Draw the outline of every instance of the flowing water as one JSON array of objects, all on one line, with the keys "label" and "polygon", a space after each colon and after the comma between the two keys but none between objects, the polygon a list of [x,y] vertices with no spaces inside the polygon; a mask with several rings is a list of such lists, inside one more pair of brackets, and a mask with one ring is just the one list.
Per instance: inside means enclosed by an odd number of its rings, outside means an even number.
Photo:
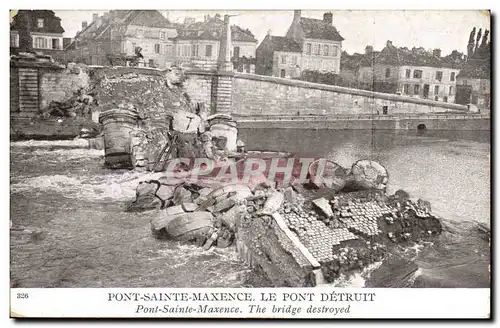
[{"label": "flowing water", "polygon": [[[261,275],[251,271],[239,261],[233,248],[205,251],[198,247],[153,238],[148,223],[154,213],[124,213],[125,204],[134,199],[136,187],[141,174],[135,172],[104,169],[102,151],[83,149],[78,141],[25,141],[11,143],[11,189],[10,212],[14,226],[23,226],[34,233],[11,232],[11,285],[23,287],[256,287],[269,286],[269,282]],[[488,133],[462,132],[432,133],[428,131],[423,134],[394,132],[287,130],[240,130],[240,138],[245,141],[248,149],[260,149],[295,152],[299,155],[312,157],[325,156],[348,168],[356,159],[367,158],[378,161],[386,166],[390,175],[390,192],[400,189],[406,189],[412,196],[431,201],[434,212],[446,219],[444,234],[432,243],[420,244],[406,250],[406,259],[417,268],[407,275],[408,261],[388,266],[375,263],[358,275],[338,281],[337,286],[489,287],[490,250],[488,243],[482,239],[476,230],[475,221],[490,223],[490,141]],[[380,274],[380,267],[387,268]]]}]

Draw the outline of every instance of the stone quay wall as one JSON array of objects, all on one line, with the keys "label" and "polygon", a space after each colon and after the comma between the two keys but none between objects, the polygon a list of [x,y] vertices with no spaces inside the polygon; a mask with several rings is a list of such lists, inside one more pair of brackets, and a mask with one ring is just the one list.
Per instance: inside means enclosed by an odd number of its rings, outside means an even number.
[{"label": "stone quay wall", "polygon": [[[232,80],[232,114],[242,116],[249,115],[254,116],[263,115],[272,116],[335,115],[353,115],[370,114],[389,115],[442,113],[446,112],[463,113],[468,111],[467,106],[430,100],[342,87],[334,86],[260,75],[235,73]],[[209,71],[193,70],[186,73],[189,78],[187,82],[188,93],[194,97],[203,98],[204,102],[212,102],[214,92],[212,88],[202,83],[210,81],[214,84],[216,71]],[[203,84],[202,90],[196,88]],[[210,95],[206,94],[208,90],[212,91]],[[200,95],[195,95],[197,89]]]}]

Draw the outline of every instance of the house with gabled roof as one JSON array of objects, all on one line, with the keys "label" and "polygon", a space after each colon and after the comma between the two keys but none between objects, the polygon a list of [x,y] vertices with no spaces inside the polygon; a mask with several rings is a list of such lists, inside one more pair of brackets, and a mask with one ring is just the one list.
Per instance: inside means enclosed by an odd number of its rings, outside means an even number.
[{"label": "house with gabled roof", "polygon": [[74,60],[81,61],[93,65],[109,65],[108,56],[126,56],[135,54],[136,48],[141,48],[141,53],[143,57],[141,61],[144,66],[164,68],[167,66],[167,57],[173,53],[173,39],[177,34],[175,27],[159,12],[155,10],[113,10],[101,16],[94,13],[92,23],[82,22],[82,29],[75,37],[73,42],[66,49],[73,54]]},{"label": "house with gabled roof", "polygon": [[391,41],[387,41],[386,45],[380,52],[368,47],[358,70],[358,84],[360,88],[366,89],[378,92],[393,93],[413,97],[423,98],[447,102],[455,102],[456,86],[456,79],[464,60],[451,60],[450,56],[442,57],[440,48],[428,51],[421,47],[411,49],[394,46]]},{"label": "house with gabled roof", "polygon": [[[207,15],[206,14],[203,21],[195,21],[191,18],[187,18],[182,25],[177,26],[178,35],[173,39],[174,43],[174,51],[172,58],[175,62],[200,68],[216,68],[224,22],[219,14],[213,16]],[[235,25],[231,25],[231,49],[230,47],[231,61],[236,71],[252,73],[255,71],[255,63],[257,40],[250,30]]]},{"label": "house with gabled roof", "polygon": [[286,77],[292,78],[299,77],[301,72],[300,67],[302,52],[301,46],[293,40],[282,36],[273,36],[269,30],[266,36],[259,46],[256,53],[257,59],[256,73],[262,75],[277,76],[285,78]]},{"label": "house with gabled roof", "polygon": [[46,52],[63,50],[63,36],[64,30],[61,24],[61,19],[51,10],[18,10],[16,14],[13,18],[10,27],[10,46],[11,52],[22,51],[29,51]]},{"label": "house with gabled roof", "polygon": [[[293,20],[284,38],[270,35],[266,37],[258,48],[257,69],[258,74],[271,75],[281,77],[292,78],[300,76],[301,72],[305,70],[317,71],[323,73],[331,73],[338,74],[340,69],[340,61],[342,50],[342,42],[344,39],[333,24],[333,14],[328,12],[323,14],[323,19],[317,19],[302,17],[300,10],[295,10]],[[273,67],[272,72],[269,67]]]}]

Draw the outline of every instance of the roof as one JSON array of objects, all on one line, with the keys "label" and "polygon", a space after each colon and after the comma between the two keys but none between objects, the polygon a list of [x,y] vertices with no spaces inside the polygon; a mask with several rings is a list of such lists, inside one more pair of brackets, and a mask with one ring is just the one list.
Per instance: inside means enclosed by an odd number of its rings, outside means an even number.
[{"label": "roof", "polygon": [[341,55],[340,63],[340,67],[344,69],[355,69],[359,66],[361,61],[364,57],[364,55],[359,53],[354,53],[353,55],[349,55],[347,52],[343,51]]},{"label": "roof", "polygon": [[428,51],[421,47],[409,49],[406,47],[396,47],[389,43],[386,47],[379,52],[375,51],[367,53],[361,61],[361,66],[371,66],[374,64],[396,66],[412,66],[433,67],[442,68],[442,67],[459,69],[463,66],[462,54],[457,52],[451,54],[445,57],[436,57],[432,51]]},{"label": "roof", "polygon": [[122,24],[127,25],[134,25],[151,27],[164,28],[169,28],[173,26],[161,13],[156,10],[130,10],[128,14],[124,19]]},{"label": "roof", "polygon": [[267,35],[263,42],[266,41],[265,42],[269,43],[273,51],[294,52],[296,52],[301,53],[302,51],[301,46],[293,40],[285,37],[279,36],[275,36]]},{"label": "roof", "polygon": [[[220,40],[222,33],[222,29],[224,26],[224,21],[217,17],[213,17],[204,21],[200,21],[189,24],[184,24],[177,27],[178,36],[173,39],[176,40]],[[258,42],[250,30],[242,28],[233,24],[231,27],[231,37],[232,41],[253,42]]]},{"label": "roof", "polygon": [[[45,33],[49,33],[60,34],[64,33],[64,29],[61,25],[61,19],[55,15],[55,13],[51,10],[19,10],[13,20],[11,24],[11,30],[16,30],[18,31],[29,26],[30,32]],[[38,19],[44,19],[43,27],[38,27]]]},{"label": "roof", "polygon": [[323,20],[301,17],[300,20],[300,24],[303,30],[305,38],[338,41],[343,41],[344,39],[339,33],[336,28],[332,25],[323,21]]},{"label": "roof", "polygon": [[457,76],[457,78],[463,78],[484,79],[490,79],[491,71],[491,64],[489,59],[471,59],[467,61],[464,67]]}]

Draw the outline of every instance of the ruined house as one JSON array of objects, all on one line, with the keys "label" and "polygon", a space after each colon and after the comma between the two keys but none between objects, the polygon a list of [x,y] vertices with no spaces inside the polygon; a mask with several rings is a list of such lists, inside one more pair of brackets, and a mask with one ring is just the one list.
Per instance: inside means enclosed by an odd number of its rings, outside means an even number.
[{"label": "ruined house", "polygon": [[129,56],[134,55],[138,47],[142,48],[141,53],[143,57],[140,62],[140,66],[164,68],[167,66],[167,55],[172,53],[173,44],[172,39],[177,33],[174,27],[162,14],[155,10],[113,10],[103,15],[93,14],[92,23],[82,22],[82,30],[78,32],[73,41],[67,48],[72,60],[92,65],[109,65],[109,56]]},{"label": "ruined house", "polygon": [[[187,18],[184,23],[177,26],[178,35],[174,39],[174,52],[169,55],[169,60],[173,61],[178,64],[182,64],[204,69],[211,69],[216,68],[224,22],[218,13],[214,16],[206,15],[203,21],[194,21],[193,19]],[[251,73],[255,72],[255,63],[257,40],[250,30],[242,28],[233,24],[231,27],[231,42],[230,51],[231,61],[235,71]]]},{"label": "ruined house", "polygon": [[[302,17],[300,10],[295,10],[293,20],[284,38],[270,35],[259,45],[256,72],[259,74],[290,78],[300,76],[300,73],[305,70],[317,71],[323,73],[331,73],[338,74],[340,69],[340,61],[342,49],[342,42],[344,39],[333,24],[333,14],[328,12],[323,14],[323,19],[317,19]],[[273,58],[272,63],[270,63],[268,58]]]}]

